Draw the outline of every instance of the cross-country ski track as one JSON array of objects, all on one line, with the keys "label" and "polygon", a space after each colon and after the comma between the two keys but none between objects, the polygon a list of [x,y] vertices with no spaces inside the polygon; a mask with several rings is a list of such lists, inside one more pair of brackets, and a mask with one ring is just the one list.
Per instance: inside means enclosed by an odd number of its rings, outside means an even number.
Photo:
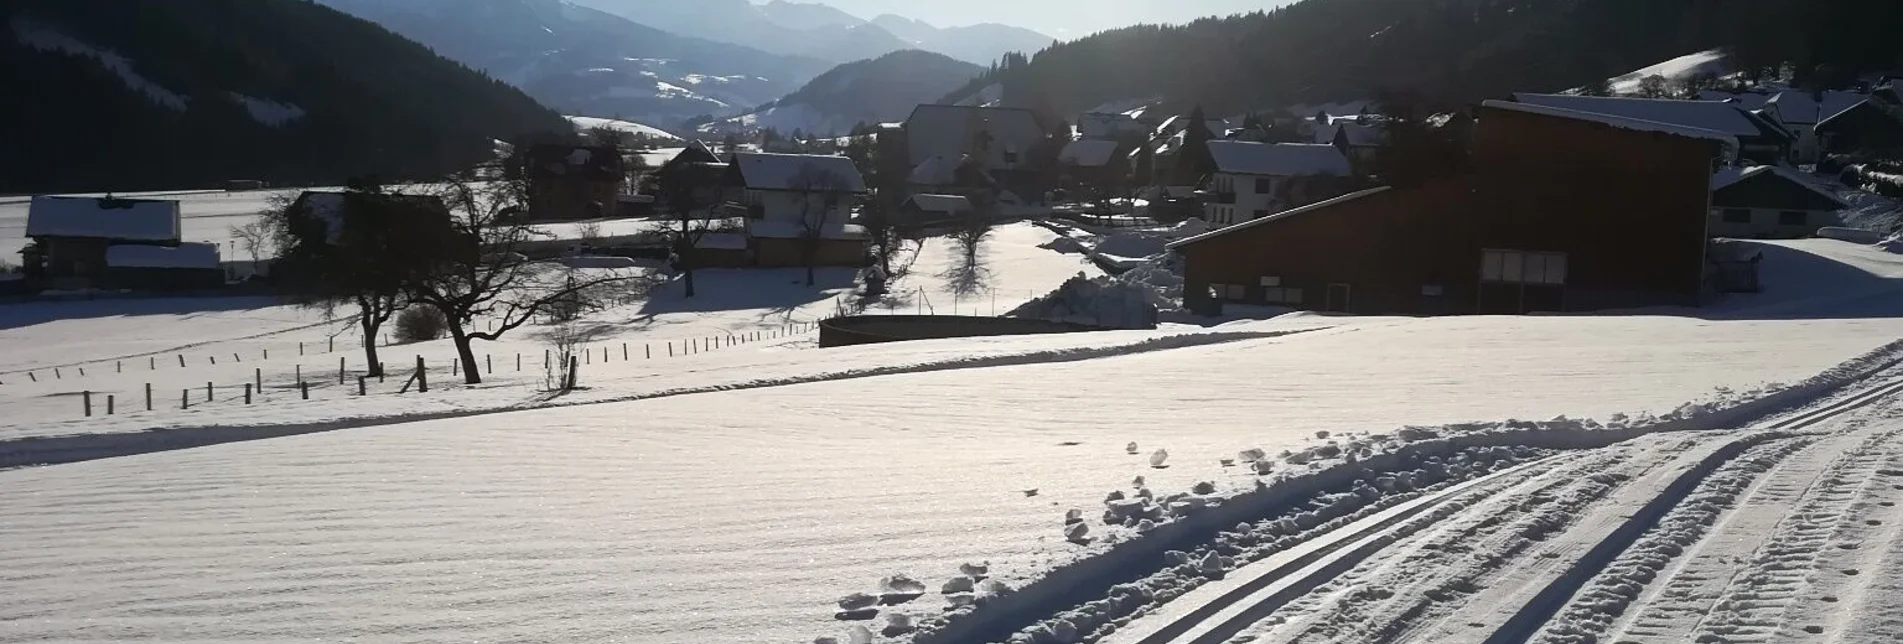
[{"label": "cross-country ski track", "polygon": [[1105,644],[1333,643],[1839,642],[1899,641],[1903,624],[1885,604],[1903,587],[1903,511],[1896,502],[1903,485],[1903,381],[1892,365],[1810,406],[1737,428],[1657,433],[1601,447],[1564,450],[1406,501],[1224,574],[1096,639]]}]

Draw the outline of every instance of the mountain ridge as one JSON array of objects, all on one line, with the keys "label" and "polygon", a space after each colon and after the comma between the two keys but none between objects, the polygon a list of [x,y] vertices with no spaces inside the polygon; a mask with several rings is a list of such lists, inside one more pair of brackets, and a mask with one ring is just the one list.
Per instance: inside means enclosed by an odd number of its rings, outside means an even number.
[{"label": "mountain ridge", "polygon": [[903,37],[887,27],[897,20],[865,20],[821,3],[806,3],[778,0],[757,6],[746,0],[698,0],[692,4],[672,0],[576,0],[581,3],[664,31],[711,40],[761,48],[772,53],[813,57],[840,64],[873,58],[904,49],[925,49],[984,66],[1011,52],[1033,53],[1058,41],[1036,31],[994,23],[943,29],[895,15],[891,18],[908,21]]}]

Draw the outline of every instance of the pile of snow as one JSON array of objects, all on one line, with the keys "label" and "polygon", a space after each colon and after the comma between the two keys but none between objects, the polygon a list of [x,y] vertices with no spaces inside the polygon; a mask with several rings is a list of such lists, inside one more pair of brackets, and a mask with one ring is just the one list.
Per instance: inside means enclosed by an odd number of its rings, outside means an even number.
[{"label": "pile of snow", "polygon": [[1094,248],[1094,252],[1114,261],[1130,261],[1132,265],[1165,252],[1167,244],[1174,240],[1174,235],[1167,233],[1131,232],[1117,232],[1101,239]]},{"label": "pile of snow", "polygon": [[1007,313],[1007,317],[1040,319],[1121,328],[1152,328],[1156,327],[1160,305],[1153,290],[1109,276],[1092,278],[1080,273],[1051,293],[1031,301]]}]

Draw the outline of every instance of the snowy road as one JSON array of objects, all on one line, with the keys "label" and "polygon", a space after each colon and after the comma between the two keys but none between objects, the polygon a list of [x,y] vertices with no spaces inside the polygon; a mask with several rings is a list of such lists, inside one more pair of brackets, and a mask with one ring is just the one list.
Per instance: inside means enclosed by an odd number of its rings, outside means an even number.
[{"label": "snowy road", "polygon": [[1619,642],[1887,642],[1903,636],[1903,621],[1886,615],[1903,587],[1903,514],[1895,500],[1903,481],[1903,383],[1893,372],[1808,409],[1740,430],[1657,434],[1600,448],[1567,451],[1454,486],[1331,531],[1202,586],[1099,640],[1111,644],[1153,644],[1413,642],[1489,644]]}]

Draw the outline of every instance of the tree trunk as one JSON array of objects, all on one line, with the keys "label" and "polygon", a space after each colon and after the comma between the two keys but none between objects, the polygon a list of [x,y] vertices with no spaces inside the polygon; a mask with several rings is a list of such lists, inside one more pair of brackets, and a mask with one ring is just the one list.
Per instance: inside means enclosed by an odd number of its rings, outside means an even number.
[{"label": "tree trunk", "polygon": [[816,285],[816,276],[817,242],[808,240],[805,244],[804,250],[806,270],[806,286],[811,287]]},{"label": "tree trunk", "polygon": [[476,365],[470,338],[460,324],[452,323],[449,329],[461,360],[462,371],[465,378],[465,383],[469,385],[476,385],[482,382],[480,372]]},{"label": "tree trunk", "polygon": [[685,292],[685,297],[691,298],[696,295],[694,276],[694,271],[690,264],[683,261],[682,268]]},{"label": "tree trunk", "polygon": [[368,377],[379,377],[383,375],[383,368],[378,356],[377,335],[382,321],[376,319],[372,316],[365,316],[362,323],[364,344]]}]

